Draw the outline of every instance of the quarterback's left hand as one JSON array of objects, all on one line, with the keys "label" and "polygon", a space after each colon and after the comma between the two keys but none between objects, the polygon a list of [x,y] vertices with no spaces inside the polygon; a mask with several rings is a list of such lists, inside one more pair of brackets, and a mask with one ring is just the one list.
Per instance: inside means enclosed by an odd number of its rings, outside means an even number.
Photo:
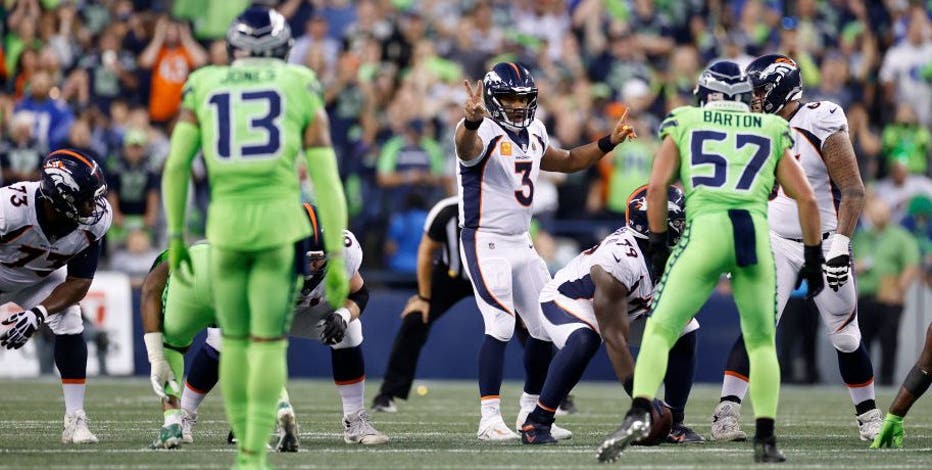
[{"label": "quarterback's left hand", "polygon": [[850,239],[846,236],[837,233],[832,236],[832,241],[826,262],[823,264],[823,268],[828,286],[834,291],[838,291],[848,281],[850,269]]},{"label": "quarterback's left hand", "polygon": [[626,106],[621,117],[617,122],[611,134],[611,143],[615,145],[619,144],[625,141],[637,138],[637,135],[633,128],[627,123],[628,109]]},{"label": "quarterback's left hand", "polygon": [[25,345],[32,336],[44,322],[47,312],[43,306],[38,306],[28,310],[15,313],[2,321],[2,325],[6,326],[13,325],[10,329],[6,330],[0,337],[0,345],[9,349],[18,349]]},{"label": "quarterback's left hand", "polygon": [[893,448],[901,448],[904,436],[903,422],[903,418],[898,416],[887,413],[882,425],[881,429],[869,448],[873,449],[884,448],[884,447]]},{"label": "quarterback's left hand", "polygon": [[341,256],[336,256],[328,259],[325,277],[325,295],[330,305],[336,309],[343,306],[349,293],[349,281],[346,274],[345,259]]}]

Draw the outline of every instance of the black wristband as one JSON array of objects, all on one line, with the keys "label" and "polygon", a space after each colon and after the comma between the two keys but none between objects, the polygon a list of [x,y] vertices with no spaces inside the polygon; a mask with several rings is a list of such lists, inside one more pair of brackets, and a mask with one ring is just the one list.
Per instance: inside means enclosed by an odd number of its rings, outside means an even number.
[{"label": "black wristband", "polygon": [[38,307],[33,307],[35,308],[30,309],[35,315],[37,319],[39,325],[43,325],[45,318],[45,313],[44,315],[43,310]]},{"label": "black wristband", "polygon": [[425,302],[430,302],[431,299],[429,297],[425,297],[421,295],[418,292],[417,296],[419,299]]},{"label": "black wristband", "polygon": [[607,135],[597,140],[597,144],[600,150],[604,153],[608,153],[615,149],[616,145],[611,142],[611,135]]},{"label": "black wristband", "polygon": [[824,260],[823,257],[823,252],[822,247],[820,242],[818,245],[804,245],[804,260],[806,264],[815,265],[821,265]]},{"label": "black wristband", "polygon": [[481,119],[476,121],[472,121],[468,119],[465,119],[463,124],[466,129],[469,130],[474,131],[480,128],[481,125],[484,120],[485,119]]}]

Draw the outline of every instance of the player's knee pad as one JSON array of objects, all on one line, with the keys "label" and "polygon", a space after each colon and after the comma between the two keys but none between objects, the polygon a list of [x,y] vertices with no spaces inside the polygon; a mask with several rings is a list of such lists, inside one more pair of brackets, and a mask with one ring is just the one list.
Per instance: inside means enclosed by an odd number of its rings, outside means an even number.
[{"label": "player's knee pad", "polygon": [[861,334],[857,322],[851,322],[840,330],[829,334],[829,337],[834,348],[843,353],[851,353],[859,348],[861,341]]},{"label": "player's knee pad", "polygon": [[485,334],[504,342],[510,341],[514,333],[515,325],[515,317],[507,313],[501,311],[497,311],[491,314],[483,314],[485,325]]},{"label": "player's knee pad", "polygon": [[208,328],[207,333],[206,344],[207,344],[218,352],[222,352],[222,340],[221,333],[219,328]]},{"label": "player's knee pad", "polygon": [[363,337],[362,329],[360,319],[349,322],[342,341],[331,346],[332,349],[344,349],[356,347],[362,344],[364,338]]},{"label": "player's knee pad", "polygon": [[83,320],[79,306],[76,304],[68,307],[63,311],[56,315],[48,315],[46,324],[55,335],[79,335],[84,332]]}]

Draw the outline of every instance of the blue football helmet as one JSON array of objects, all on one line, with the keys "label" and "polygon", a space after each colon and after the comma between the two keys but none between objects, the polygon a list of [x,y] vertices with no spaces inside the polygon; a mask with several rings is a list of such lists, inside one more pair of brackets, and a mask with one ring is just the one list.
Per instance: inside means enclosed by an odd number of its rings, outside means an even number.
[{"label": "blue football helmet", "polygon": [[753,89],[750,81],[747,76],[735,62],[722,60],[709,65],[702,73],[693,92],[701,107],[711,101],[735,101],[744,103],[750,106],[753,98]]},{"label": "blue football helmet", "polygon": [[75,223],[86,225],[92,225],[101,220],[107,210],[106,200],[107,186],[102,170],[93,158],[76,149],[66,149],[52,151],[43,159],[39,195],[50,204],[53,209]]},{"label": "blue football helmet", "polygon": [[284,60],[287,56],[293,44],[293,40],[290,28],[285,18],[275,10],[266,7],[254,5],[247,9],[235,19],[229,28],[226,37],[228,52],[231,58],[254,57],[263,57],[278,58]]},{"label": "blue football helmet", "polygon": [[[510,62],[499,62],[485,76],[483,81],[485,106],[494,121],[506,128],[516,132],[527,127],[533,122],[537,108],[538,89],[529,70],[521,64]],[[524,106],[516,107],[503,105],[500,98],[509,95],[527,98],[527,102]]]},{"label": "blue football helmet", "polygon": [[803,91],[801,73],[797,63],[786,56],[778,54],[769,54],[757,58],[748,65],[746,72],[750,78],[754,89],[754,104],[760,106],[760,110],[766,113],[777,113],[789,102],[800,99]]},{"label": "blue football helmet", "polygon": [[[645,239],[649,238],[649,228],[647,212],[647,185],[643,185],[632,192],[627,201],[626,214],[626,225],[636,237]],[[675,186],[668,186],[668,223],[669,237],[671,244],[675,244],[682,234],[685,223],[685,197],[683,192]]]}]

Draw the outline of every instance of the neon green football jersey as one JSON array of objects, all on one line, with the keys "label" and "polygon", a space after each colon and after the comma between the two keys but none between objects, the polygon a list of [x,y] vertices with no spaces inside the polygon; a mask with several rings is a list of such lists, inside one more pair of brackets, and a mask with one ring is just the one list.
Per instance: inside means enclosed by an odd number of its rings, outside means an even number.
[{"label": "neon green football jersey", "polygon": [[320,85],[314,73],[306,67],[286,64],[279,59],[239,59],[231,66],[213,66],[201,68],[190,75],[184,88],[182,107],[196,113],[201,132],[201,145],[208,172],[211,198],[207,222],[207,237],[214,245],[234,249],[257,250],[295,241],[311,234],[309,224],[300,204],[301,193],[295,163],[302,149],[304,131],[323,104]]},{"label": "neon green football jersey", "polygon": [[680,156],[679,176],[686,196],[686,215],[688,220],[704,213],[720,213],[729,209],[744,209],[766,217],[768,200],[775,183],[776,167],[785,150],[793,145],[787,121],[776,115],[731,110],[686,106],[675,109],[665,118],[660,127],[660,138],[671,137],[677,146]]}]

